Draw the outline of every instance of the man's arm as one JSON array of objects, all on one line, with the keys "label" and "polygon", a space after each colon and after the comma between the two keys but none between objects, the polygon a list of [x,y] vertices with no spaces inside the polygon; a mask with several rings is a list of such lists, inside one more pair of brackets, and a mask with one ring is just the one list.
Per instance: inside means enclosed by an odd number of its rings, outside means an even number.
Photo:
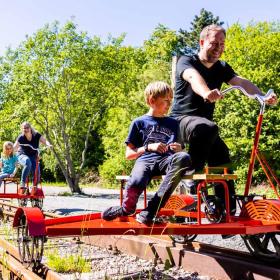
[{"label": "man's arm", "polygon": [[210,102],[214,102],[217,100],[222,98],[222,96],[219,90],[218,89],[210,90],[202,76],[200,75],[198,71],[193,68],[187,68],[189,69],[185,69],[182,75],[183,79],[190,83],[192,88],[195,93],[199,95],[204,99],[209,101]]},{"label": "man's arm", "polygon": [[[246,90],[249,94],[258,94],[262,95],[262,91],[255,85],[250,81],[244,78],[239,76],[234,76],[229,82],[230,85],[235,86],[240,86]],[[277,97],[274,93],[270,95],[270,96],[266,101],[266,103],[270,105],[274,105],[277,104]]]},{"label": "man's arm", "polygon": [[246,90],[249,94],[262,94],[262,91],[255,85],[250,81],[244,78],[239,76],[234,76],[229,82],[230,85],[235,86],[240,86]]}]

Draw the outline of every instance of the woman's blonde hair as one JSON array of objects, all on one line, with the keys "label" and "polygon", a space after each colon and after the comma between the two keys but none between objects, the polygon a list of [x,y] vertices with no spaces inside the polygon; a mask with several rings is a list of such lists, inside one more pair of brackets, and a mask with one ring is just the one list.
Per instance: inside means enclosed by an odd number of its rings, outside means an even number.
[{"label": "woman's blonde hair", "polygon": [[157,81],[149,83],[145,89],[144,94],[145,100],[147,104],[149,103],[149,99],[151,98],[155,98],[169,96],[167,95],[173,96],[173,91],[170,85],[165,82],[161,81]]},{"label": "woman's blonde hair", "polygon": [[[12,152],[13,150],[13,143],[9,141],[5,141],[7,142],[4,142],[3,146],[3,150],[1,154],[2,157],[4,158],[8,158],[10,157],[7,152],[7,148],[10,146],[12,148]],[[11,155],[13,155],[13,152],[12,153]]]},{"label": "woman's blonde hair", "polygon": [[35,135],[36,134],[36,130],[33,128],[29,122],[26,121],[21,124],[21,128],[23,129],[23,127],[29,127],[31,130],[32,135]]}]

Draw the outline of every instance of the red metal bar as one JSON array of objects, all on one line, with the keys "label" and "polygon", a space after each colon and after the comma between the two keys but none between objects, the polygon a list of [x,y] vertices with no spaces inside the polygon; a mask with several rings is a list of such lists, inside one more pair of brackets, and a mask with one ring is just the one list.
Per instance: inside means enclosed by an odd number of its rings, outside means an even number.
[{"label": "red metal bar", "polygon": [[202,214],[201,211],[201,189],[206,187],[207,185],[207,183],[218,183],[222,184],[225,192],[226,216],[226,222],[230,222],[231,221],[230,216],[229,196],[229,192],[227,183],[223,180],[206,180],[208,181],[203,181],[198,184],[197,189],[198,198],[197,207],[197,219],[198,225],[201,225]]},{"label": "red metal bar", "polygon": [[[273,189],[278,198],[280,198],[279,195],[279,194],[271,179],[271,175],[268,173],[267,169],[268,169],[270,173],[272,171],[268,165],[267,161],[263,162],[263,158],[261,158],[259,153],[257,149],[256,153],[256,156],[259,162],[260,163],[263,170],[270,184],[270,185]],[[278,184],[277,180],[276,181]]]},{"label": "red metal bar", "polygon": [[257,151],[260,136],[262,123],[263,119],[263,114],[260,113],[258,117],[258,120],[256,128],[254,143],[252,148],[249,165],[248,171],[246,184],[245,187],[244,194],[246,197],[249,193],[249,190],[251,185],[254,166],[256,155],[256,149]]},{"label": "red metal bar", "polygon": [[148,207],[147,206],[147,192],[145,187],[144,192],[144,208]]},{"label": "red metal bar", "polygon": [[122,206],[123,200],[123,194],[124,184],[125,180],[121,180],[120,196],[120,206]]},{"label": "red metal bar", "polygon": [[89,221],[77,222],[62,224],[58,225],[46,226],[46,232],[48,237],[89,235],[165,235],[174,235],[197,234],[255,234],[271,232],[280,232],[280,224],[267,224],[265,225],[260,221],[249,219],[243,219],[229,223],[208,224],[198,225],[189,225],[165,223],[156,224],[148,226],[137,222],[134,217],[123,217],[112,221],[106,221],[101,219],[97,219]]}]

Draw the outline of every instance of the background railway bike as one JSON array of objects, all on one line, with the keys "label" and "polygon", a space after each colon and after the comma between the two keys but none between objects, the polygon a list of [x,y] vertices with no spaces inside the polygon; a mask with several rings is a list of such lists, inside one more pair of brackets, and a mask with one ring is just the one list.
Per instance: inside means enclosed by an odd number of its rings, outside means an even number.
[{"label": "background railway bike", "polygon": [[[24,207],[27,206],[28,199],[30,199],[32,207],[37,207],[42,208],[43,204],[43,200],[44,196],[40,180],[40,176],[36,175],[38,174],[39,166],[39,153],[40,153],[39,149],[34,149],[31,145],[27,144],[19,144],[22,145],[26,145],[31,147],[32,149],[37,151],[38,153],[36,161],[36,170],[33,182],[33,185],[31,193],[22,194],[20,191],[19,184],[19,178],[14,177],[12,178],[7,178],[3,179],[4,185],[3,192],[1,189],[0,198],[4,198],[17,199],[20,207]],[[16,191],[11,191],[10,189],[7,185],[9,184],[12,183],[16,184]],[[38,187],[33,187],[39,184],[35,183],[37,182],[41,185]],[[27,181],[27,188],[29,183]]]},{"label": "background railway bike", "polygon": [[40,161],[40,149],[38,148],[34,148],[32,145],[28,144],[18,144],[21,146],[27,146],[31,148],[33,150],[37,152],[36,161],[36,165],[35,170],[33,176],[31,191],[30,193],[30,189],[29,182],[29,178],[27,178],[26,187],[27,185],[27,194],[19,195],[22,197],[18,198],[18,203],[20,207],[26,207],[28,202],[28,199],[30,199],[31,205],[33,207],[37,207],[41,209],[42,209],[43,205],[44,194],[42,188],[41,182]]},{"label": "background railway bike", "polygon": [[[220,234],[225,235],[238,234],[242,235],[246,245],[251,253],[266,261],[280,262],[280,242],[279,238],[280,228],[280,201],[277,189],[280,185],[279,181],[258,150],[258,146],[266,100],[273,91],[271,89],[265,96],[255,95],[249,95],[243,88],[235,86],[224,90],[223,94],[232,90],[239,90],[247,96],[256,100],[260,103],[260,111],[256,128],[254,143],[252,149],[244,195],[236,195],[241,211],[237,216],[230,216],[229,207],[229,194],[226,180],[236,180],[236,175],[227,173],[225,168],[222,173],[215,174],[212,169],[207,169],[205,173],[184,176],[183,179],[199,180],[197,198],[197,205],[192,197],[188,195],[173,195],[157,215],[156,222],[151,225],[140,224],[135,219],[135,214],[131,216],[118,218],[112,221],[106,221],[101,218],[101,213],[94,213],[76,216],[72,216],[50,219],[45,219],[42,211],[38,208],[19,208],[16,213],[13,224],[18,236],[17,241],[22,263],[37,265],[42,259],[45,238],[87,235],[153,235],[170,235],[176,241],[185,243],[194,239],[196,234]],[[260,161],[270,184],[275,193],[276,199],[266,199],[265,197],[249,193],[255,161],[256,157]],[[208,193],[213,183],[218,183],[225,189],[225,207],[223,207],[218,198],[213,195],[209,196]],[[127,178],[119,178],[123,184]],[[122,199],[122,187],[121,189],[121,201]],[[140,212],[139,208],[136,213]]]}]

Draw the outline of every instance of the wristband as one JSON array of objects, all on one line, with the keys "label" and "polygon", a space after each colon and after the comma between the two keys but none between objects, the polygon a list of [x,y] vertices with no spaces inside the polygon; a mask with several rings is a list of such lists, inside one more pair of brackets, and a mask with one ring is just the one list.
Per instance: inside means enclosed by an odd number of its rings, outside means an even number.
[{"label": "wristband", "polygon": [[149,152],[149,150],[148,145],[150,144],[146,143],[144,147],[145,152]]}]

